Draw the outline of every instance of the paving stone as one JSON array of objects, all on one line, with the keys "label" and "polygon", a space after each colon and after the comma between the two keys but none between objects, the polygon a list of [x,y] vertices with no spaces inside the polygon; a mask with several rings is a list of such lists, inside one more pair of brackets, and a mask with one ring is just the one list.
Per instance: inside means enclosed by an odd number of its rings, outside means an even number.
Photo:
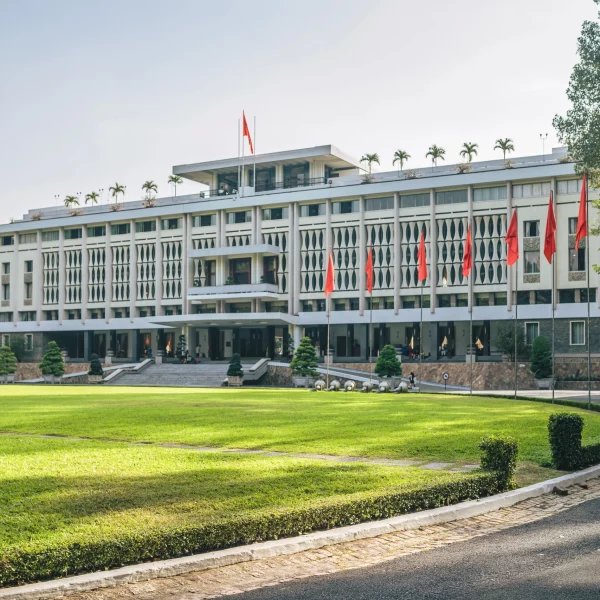
[{"label": "paving stone", "polygon": [[436,462],[432,462],[424,465],[422,465],[419,467],[425,469],[438,470],[442,470],[452,466],[453,463]]}]

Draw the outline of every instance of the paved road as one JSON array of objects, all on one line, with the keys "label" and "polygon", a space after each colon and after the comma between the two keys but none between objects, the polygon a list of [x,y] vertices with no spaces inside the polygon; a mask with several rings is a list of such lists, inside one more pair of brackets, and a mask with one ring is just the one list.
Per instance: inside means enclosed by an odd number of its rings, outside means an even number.
[{"label": "paved road", "polygon": [[403,599],[444,600],[598,600],[600,596],[600,500],[592,500],[553,517],[461,543],[456,543],[440,549],[415,554],[371,567],[315,578],[305,579],[234,596],[240,600],[397,600]]}]

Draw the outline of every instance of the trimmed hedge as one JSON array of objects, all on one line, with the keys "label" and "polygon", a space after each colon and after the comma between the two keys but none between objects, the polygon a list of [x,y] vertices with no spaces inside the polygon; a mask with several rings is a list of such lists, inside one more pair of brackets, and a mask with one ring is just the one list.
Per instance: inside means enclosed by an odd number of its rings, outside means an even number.
[{"label": "trimmed hedge", "polygon": [[582,434],[585,421],[581,415],[568,413],[557,413],[550,416],[548,424],[549,439],[554,467],[560,470],[574,470],[588,467],[600,463],[600,444],[582,446]]},{"label": "trimmed hedge", "polygon": [[17,585],[40,580],[116,568],[126,565],[159,559],[166,559],[222,549],[235,546],[305,534],[314,531],[355,524],[443,506],[491,495],[504,491],[505,478],[495,473],[479,473],[465,476],[456,481],[416,489],[378,494],[364,494],[356,498],[334,501],[325,501],[307,508],[254,515],[239,515],[229,520],[170,530],[152,530],[139,534],[123,534],[116,538],[106,539],[90,539],[60,547],[52,547],[36,551],[16,550],[0,555],[0,587]]},{"label": "trimmed hedge", "polygon": [[514,474],[515,476],[518,453],[518,441],[510,436],[490,435],[483,438],[478,446],[483,452],[481,463],[482,469],[490,471],[494,471],[500,479],[502,487],[506,489],[514,489],[515,485]]}]

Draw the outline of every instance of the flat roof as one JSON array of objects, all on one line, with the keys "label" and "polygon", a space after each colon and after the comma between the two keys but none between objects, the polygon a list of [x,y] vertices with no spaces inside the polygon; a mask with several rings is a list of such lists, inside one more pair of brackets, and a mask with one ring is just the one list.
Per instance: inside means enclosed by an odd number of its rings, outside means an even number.
[{"label": "flat roof", "polygon": [[[324,145],[309,148],[299,149],[270,153],[245,156],[245,163],[246,167],[255,163],[262,168],[272,167],[278,165],[288,165],[301,164],[311,160],[322,159],[326,164],[334,169],[351,169],[359,167],[359,161],[343,153],[333,145]],[[185,178],[211,186],[213,173],[237,172],[239,159],[235,157],[226,159],[174,166],[172,172]]]}]

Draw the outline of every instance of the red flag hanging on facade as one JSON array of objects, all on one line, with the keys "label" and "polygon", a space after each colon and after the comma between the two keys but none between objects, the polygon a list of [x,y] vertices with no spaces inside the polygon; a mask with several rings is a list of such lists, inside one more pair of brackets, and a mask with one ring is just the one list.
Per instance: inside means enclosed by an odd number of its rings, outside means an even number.
[{"label": "red flag hanging on facade", "polygon": [[248,137],[248,140],[250,151],[253,155],[254,153],[253,144],[249,129],[245,115],[244,110],[243,113],[243,137]]},{"label": "red flag hanging on facade", "polygon": [[576,250],[578,250],[580,241],[588,235],[587,226],[587,172],[584,171],[580,201],[575,242]]},{"label": "red flag hanging on facade", "polygon": [[418,253],[418,281],[420,282],[426,280],[428,276],[427,263],[426,265],[427,256],[426,258],[425,238],[424,233],[422,230],[420,241]]},{"label": "red flag hanging on facade", "polygon": [[518,227],[516,208],[513,213],[506,237],[507,249],[507,265],[511,266],[518,260],[519,256]]},{"label": "red flag hanging on facade", "polygon": [[326,274],[324,294],[327,299],[335,289],[335,285],[334,281],[335,277],[335,273],[333,257],[332,249],[330,249],[329,254],[327,267]]},{"label": "red flag hanging on facade", "polygon": [[556,252],[556,243],[555,234],[557,227],[555,217],[553,199],[553,195],[551,191],[549,200],[548,211],[545,234],[544,247],[544,254],[548,262],[552,265],[553,256]]},{"label": "red flag hanging on facade", "polygon": [[369,249],[367,258],[366,267],[366,289],[371,295],[373,291],[373,279],[374,271],[373,258],[374,260],[373,253],[373,249],[372,245]]},{"label": "red flag hanging on facade", "polygon": [[463,264],[462,269],[464,277],[468,277],[471,270],[473,266],[472,245],[472,238],[471,227],[469,224],[468,228],[465,247],[463,260]]}]

